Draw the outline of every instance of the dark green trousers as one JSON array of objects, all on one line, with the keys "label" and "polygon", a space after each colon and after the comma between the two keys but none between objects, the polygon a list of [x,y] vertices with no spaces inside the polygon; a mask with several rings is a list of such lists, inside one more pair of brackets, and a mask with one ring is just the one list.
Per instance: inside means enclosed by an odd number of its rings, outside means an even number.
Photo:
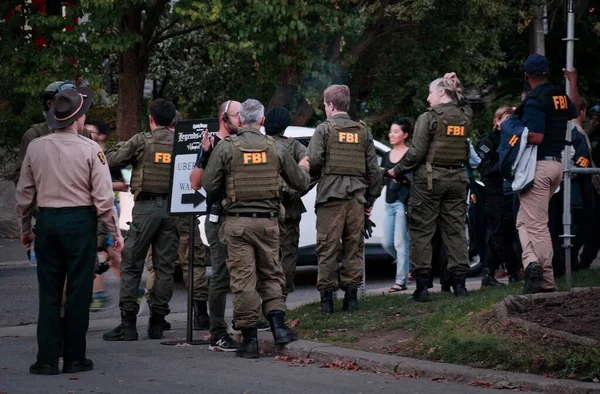
[{"label": "dark green trousers", "polygon": [[300,224],[301,216],[291,218],[286,218],[282,224],[280,221],[280,260],[283,268],[286,281],[286,285],[284,289],[285,296],[294,291],[295,286],[294,282],[295,278],[297,262],[300,231]]},{"label": "dark green trousers", "polygon": [[[62,349],[65,362],[84,360],[86,355],[86,335],[89,323],[89,307],[91,301],[97,245],[96,229],[97,221],[95,210],[91,207],[71,207],[67,208],[40,208],[37,218],[35,231],[36,237],[34,246],[37,259],[37,270],[39,286],[39,310],[37,331],[38,349],[37,360],[42,363],[57,364]],[[64,320],[60,316],[61,302],[65,280],[67,284],[66,292],[67,296]]]},{"label": "dark green trousers", "polygon": [[152,247],[152,262],[155,280],[149,299],[152,311],[161,315],[168,315],[170,311],[168,305],[172,297],[174,281],[173,277],[179,239],[177,225],[177,217],[168,215],[167,199],[158,196],[156,200],[144,200],[136,201],[132,213],[132,221],[125,242],[121,267],[120,308],[122,312],[138,313],[139,307],[138,301],[139,289],[146,258],[150,244]]},{"label": "dark green trousers", "polygon": [[428,277],[431,269],[432,253],[432,241],[439,223],[442,241],[448,256],[448,271],[454,276],[465,276],[469,270],[468,247],[466,241],[465,228],[467,205],[467,190],[468,178],[465,169],[433,168],[432,190],[428,189],[426,169],[424,165],[417,168],[414,172],[408,211],[409,221],[410,255],[410,268],[413,276]]},{"label": "dark green trousers", "polygon": [[225,220],[225,216],[221,215],[218,222],[214,223],[207,220],[205,222],[205,233],[210,246],[210,252],[212,271],[212,277],[209,284],[209,292],[208,301],[210,317],[210,332],[212,337],[218,339],[227,334],[227,324],[224,318],[226,309],[227,295],[230,289],[230,277],[226,262],[227,258],[227,246],[220,241],[219,237],[219,233]]}]

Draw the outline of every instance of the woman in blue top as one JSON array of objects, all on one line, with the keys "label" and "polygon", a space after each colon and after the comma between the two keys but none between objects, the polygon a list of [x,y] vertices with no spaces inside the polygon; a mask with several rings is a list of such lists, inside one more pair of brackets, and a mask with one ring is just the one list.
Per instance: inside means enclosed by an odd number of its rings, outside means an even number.
[{"label": "woman in blue top", "polygon": [[[407,225],[407,204],[410,192],[410,179],[412,174],[408,174],[403,180],[397,181],[390,177],[385,176],[386,192],[386,199],[383,247],[396,261],[397,265],[395,283],[389,290],[390,293],[407,290],[407,281],[409,269],[409,241]],[[412,131],[412,123],[405,118],[392,123],[389,132],[389,141],[393,147],[392,151],[387,152],[382,162],[384,177],[388,170],[396,166],[408,151],[409,147],[405,143]]]}]

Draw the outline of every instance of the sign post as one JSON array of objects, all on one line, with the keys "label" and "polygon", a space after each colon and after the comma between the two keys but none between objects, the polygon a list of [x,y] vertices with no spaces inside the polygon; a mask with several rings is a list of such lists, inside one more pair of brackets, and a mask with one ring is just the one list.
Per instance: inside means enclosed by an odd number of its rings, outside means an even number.
[{"label": "sign post", "polygon": [[189,217],[189,224],[188,278],[187,289],[188,296],[187,311],[186,340],[165,341],[160,344],[171,346],[187,344],[192,345],[204,345],[210,343],[205,340],[193,340],[193,289],[194,267],[194,246],[196,239],[195,232],[197,215],[206,213],[205,192],[192,190],[189,178],[195,166],[197,157],[202,151],[202,141],[205,133],[215,133],[218,129],[218,119],[205,119],[201,120],[183,120],[176,123],[174,137],[170,183],[169,213],[173,215],[184,215]]}]

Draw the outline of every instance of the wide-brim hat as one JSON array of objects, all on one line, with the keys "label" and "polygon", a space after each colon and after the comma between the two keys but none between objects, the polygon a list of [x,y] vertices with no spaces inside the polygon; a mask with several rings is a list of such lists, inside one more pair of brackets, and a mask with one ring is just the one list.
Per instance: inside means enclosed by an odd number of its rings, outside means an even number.
[{"label": "wide-brim hat", "polygon": [[61,129],[69,126],[86,113],[93,103],[93,94],[92,90],[86,87],[80,87],[76,89],[68,89],[57,94],[54,98],[53,104],[47,114],[46,118],[46,122],[51,129]]}]

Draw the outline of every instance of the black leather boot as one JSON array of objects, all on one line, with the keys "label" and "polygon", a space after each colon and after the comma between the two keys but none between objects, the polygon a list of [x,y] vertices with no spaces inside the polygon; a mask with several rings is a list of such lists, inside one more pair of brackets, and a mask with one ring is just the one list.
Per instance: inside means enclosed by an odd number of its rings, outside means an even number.
[{"label": "black leather boot", "polygon": [[504,286],[504,284],[498,281],[490,271],[487,267],[484,270],[484,276],[482,277],[481,286],[483,287],[487,287]]},{"label": "black leather boot", "polygon": [[147,331],[149,339],[162,339],[164,331],[165,315],[160,314],[152,310],[151,309],[150,316],[148,325],[148,329]]},{"label": "black leather boot", "polygon": [[290,342],[298,340],[298,334],[287,326],[285,323],[285,313],[282,311],[272,311],[268,314],[267,318],[270,324],[272,333],[274,338],[275,345],[285,345]]},{"label": "black leather boot", "polygon": [[429,301],[428,281],[428,277],[415,277],[416,289],[413,293],[412,298],[414,301],[421,302],[425,302]]},{"label": "black leather boot", "polygon": [[210,321],[209,316],[207,310],[207,301],[199,301],[193,300],[194,312],[193,330],[208,330],[210,327]]},{"label": "black leather boot", "polygon": [[321,302],[320,300],[321,312],[323,314],[330,314],[334,313],[333,298],[333,291],[329,290],[331,291],[322,291],[320,292]]},{"label": "black leather boot", "polygon": [[31,374],[49,375],[53,375],[61,373],[60,372],[58,365],[58,363],[51,364],[47,364],[41,363],[39,361],[31,365],[29,370]]},{"label": "black leather boot", "polygon": [[357,293],[358,289],[353,287],[348,287],[345,292],[343,303],[342,311],[350,313],[354,313],[359,311],[358,304]]},{"label": "black leather boot", "polygon": [[259,358],[260,356],[256,327],[249,327],[241,330],[243,339],[239,347],[236,351],[236,356],[240,357],[249,358]]},{"label": "black leather boot", "polygon": [[106,341],[133,341],[138,339],[138,335],[136,325],[137,318],[136,313],[130,312],[123,312],[122,310],[121,315],[122,320],[121,324],[112,330],[103,334],[103,339]]},{"label": "black leather boot", "polygon": [[536,262],[531,262],[525,270],[525,274],[523,292],[524,295],[538,293],[542,291],[541,284],[543,277],[543,270],[541,266]]},{"label": "black leather boot", "polygon": [[458,276],[452,275],[452,280],[453,284],[452,285],[454,289],[454,293],[456,297],[461,297],[468,296],[468,292],[466,288],[466,277],[464,276]]}]

